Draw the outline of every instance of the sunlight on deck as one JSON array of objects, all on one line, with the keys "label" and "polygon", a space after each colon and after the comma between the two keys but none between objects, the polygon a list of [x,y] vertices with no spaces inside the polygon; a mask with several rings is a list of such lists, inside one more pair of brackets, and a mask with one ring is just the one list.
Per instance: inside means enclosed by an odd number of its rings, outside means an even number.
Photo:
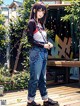
[{"label": "sunlight on deck", "polygon": [[[67,84],[69,85],[64,85],[56,86],[48,87],[48,93],[49,97],[53,99],[53,100],[57,100],[59,102],[59,106],[80,106],[80,88],[78,84]],[[12,92],[8,93],[4,93],[4,96],[0,97],[0,100],[6,100],[6,104],[8,104],[5,106],[26,106],[27,102],[27,90],[23,90],[23,91]],[[36,96],[35,101],[42,104],[43,102],[41,99],[39,91],[37,89],[37,93]]]}]

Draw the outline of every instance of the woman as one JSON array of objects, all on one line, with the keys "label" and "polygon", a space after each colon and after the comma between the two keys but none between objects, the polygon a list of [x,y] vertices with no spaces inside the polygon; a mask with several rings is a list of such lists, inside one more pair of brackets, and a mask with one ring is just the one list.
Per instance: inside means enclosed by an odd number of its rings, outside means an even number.
[{"label": "woman", "polygon": [[46,11],[47,13],[45,5],[41,2],[39,2],[34,4],[31,12],[31,15],[28,26],[28,41],[31,43],[32,47],[30,51],[30,78],[28,88],[28,102],[27,106],[41,106],[41,105],[36,103],[34,100],[36,93],[37,87],[38,87],[43,101],[43,105],[46,106],[58,104],[58,102],[56,101],[51,100],[53,99],[48,98],[47,90],[46,89],[46,67],[48,52],[47,50],[53,47],[53,43],[52,45],[51,43],[47,41],[47,36],[44,25],[46,18]]}]

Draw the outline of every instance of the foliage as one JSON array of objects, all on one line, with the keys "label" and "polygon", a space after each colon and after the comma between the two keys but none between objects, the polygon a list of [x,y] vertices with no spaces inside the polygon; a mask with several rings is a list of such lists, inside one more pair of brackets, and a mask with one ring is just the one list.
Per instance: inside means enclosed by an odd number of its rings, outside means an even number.
[{"label": "foliage", "polygon": [[10,76],[9,70],[7,69],[6,65],[2,66],[1,64],[0,66],[0,83],[4,83],[3,82],[8,80],[5,78],[9,78]]},{"label": "foliage", "polygon": [[13,79],[14,78],[13,82],[15,83],[13,85],[14,89],[18,89],[16,90],[20,89],[24,89],[28,87],[29,74],[29,72],[24,71],[22,72],[18,73],[20,74],[14,75]]},{"label": "foliage", "polygon": [[65,12],[66,10],[68,14],[63,17],[62,18],[63,21],[67,21],[70,20],[72,24],[74,24],[76,26],[76,30],[75,28],[76,32],[75,30],[77,36],[80,37],[80,32],[79,34],[80,30],[80,2],[77,0],[73,1],[72,1],[70,6],[65,7]]},{"label": "foliage", "polygon": [[4,46],[5,42],[5,37],[6,29],[4,25],[3,26],[4,22],[4,18],[0,13],[0,48],[2,48]]},{"label": "foliage", "polygon": [[53,37],[54,33],[54,30],[48,30],[47,28],[47,34],[48,38]]},{"label": "foliage", "polygon": [[4,68],[2,67],[0,67],[0,85],[1,83],[4,87],[5,92],[6,91],[9,91],[14,90],[12,91],[16,90],[25,89],[28,87],[29,73],[30,72],[22,71],[24,72],[20,72],[14,75],[13,79],[12,79],[10,74],[8,70],[4,70]]},{"label": "foliage", "polygon": [[3,0],[0,0],[0,6],[3,2]]},{"label": "foliage", "polygon": [[61,0],[64,1],[74,1],[72,0]]},{"label": "foliage", "polygon": [[5,18],[3,14],[0,14],[0,24],[2,24],[3,25],[5,21]]},{"label": "foliage", "polygon": [[[5,19],[5,18],[3,14],[0,14],[0,49],[1,47],[4,43],[4,36],[6,32],[6,29],[4,25]],[[1,3],[2,1],[3,0],[0,1]]]},{"label": "foliage", "polygon": [[[0,67],[0,84],[3,84],[4,86],[5,91],[16,90],[20,89],[24,89],[27,88],[28,84],[29,76],[29,68],[28,70],[29,66],[28,68],[29,64],[28,63],[29,57],[28,57],[30,45],[27,40],[27,33],[26,31],[30,15],[31,7],[34,2],[33,0],[24,0],[24,3],[22,8],[21,6],[21,9],[18,11],[19,13],[16,19],[13,17],[10,21],[9,25],[9,29],[8,31],[10,32],[6,32],[9,34],[11,47],[10,52],[11,54],[15,48],[16,50],[17,51],[20,44],[21,42],[22,44],[23,45],[21,50],[21,54],[23,54],[24,60],[24,62],[22,64],[24,65],[24,69],[22,70],[26,69],[27,71],[28,72],[24,71],[21,71],[16,74],[15,73],[12,79],[11,76],[11,75],[9,71],[6,66],[6,64],[4,67]],[[23,37],[22,36],[24,29],[25,31],[25,33]],[[23,8],[24,7],[24,10]]]},{"label": "foliage", "polygon": [[[5,21],[5,18],[3,14],[1,14],[0,15],[0,55],[4,55],[6,53],[2,53],[5,51],[5,40],[6,28],[4,25]],[[0,5],[2,5],[3,1],[1,0],[0,1]],[[2,11],[0,7],[0,14],[1,13],[1,12]]]},{"label": "foliage", "polygon": [[[31,9],[31,7],[34,2],[33,0],[27,0],[29,1],[25,0],[24,1],[23,6],[20,10],[19,8],[18,14],[19,14],[16,19],[11,20],[10,23],[10,32],[9,30],[10,34],[11,42],[10,41],[11,45],[11,51],[14,50],[15,47],[17,50],[21,42],[23,46],[22,45],[21,54],[22,54],[24,59],[23,60],[22,66],[23,64],[25,68],[28,68],[28,64],[29,58],[28,57],[28,53],[30,46],[30,45],[27,40],[27,34],[26,30],[27,32],[27,27],[30,15]],[[24,29],[25,30],[25,34],[22,38],[23,33]]]},{"label": "foliage", "polygon": [[5,41],[4,43],[5,38],[4,40],[5,36],[5,27],[2,25],[0,25],[0,49],[3,45],[4,46]]},{"label": "foliage", "polygon": [[[25,20],[26,24],[26,29],[27,27],[30,15],[32,4],[34,4],[34,2],[35,1],[31,0],[26,1],[28,0],[24,0],[24,5],[23,3],[24,9],[24,11],[22,11],[23,16],[23,20]],[[28,58],[29,54],[29,48],[31,47],[27,40],[27,36],[26,35],[25,39],[21,40],[24,42],[23,45],[24,50],[23,51],[24,60],[22,64],[25,66],[23,67],[27,69],[29,66],[29,56]],[[37,1],[38,0],[36,0],[36,1]],[[26,41],[27,41],[27,42],[26,43]]]}]

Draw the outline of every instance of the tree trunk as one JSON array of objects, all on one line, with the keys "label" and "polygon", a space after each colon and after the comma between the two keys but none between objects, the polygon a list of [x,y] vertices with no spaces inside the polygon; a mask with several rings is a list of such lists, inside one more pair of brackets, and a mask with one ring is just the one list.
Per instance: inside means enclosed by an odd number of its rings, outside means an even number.
[{"label": "tree trunk", "polygon": [[[18,63],[20,54],[21,54],[22,42],[20,42],[19,49],[18,47],[17,54],[14,66],[12,73],[12,78],[14,74],[14,73],[16,70]],[[25,30],[24,30],[22,35],[22,39],[23,38],[25,34]]]}]

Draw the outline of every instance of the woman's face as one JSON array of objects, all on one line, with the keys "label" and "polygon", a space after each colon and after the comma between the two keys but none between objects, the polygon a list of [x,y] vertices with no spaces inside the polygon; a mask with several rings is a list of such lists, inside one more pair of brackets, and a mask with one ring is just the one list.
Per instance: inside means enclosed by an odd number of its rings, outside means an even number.
[{"label": "woman's face", "polygon": [[46,12],[41,10],[43,9],[39,9],[37,12],[37,19],[39,19],[43,17],[45,13]]}]

